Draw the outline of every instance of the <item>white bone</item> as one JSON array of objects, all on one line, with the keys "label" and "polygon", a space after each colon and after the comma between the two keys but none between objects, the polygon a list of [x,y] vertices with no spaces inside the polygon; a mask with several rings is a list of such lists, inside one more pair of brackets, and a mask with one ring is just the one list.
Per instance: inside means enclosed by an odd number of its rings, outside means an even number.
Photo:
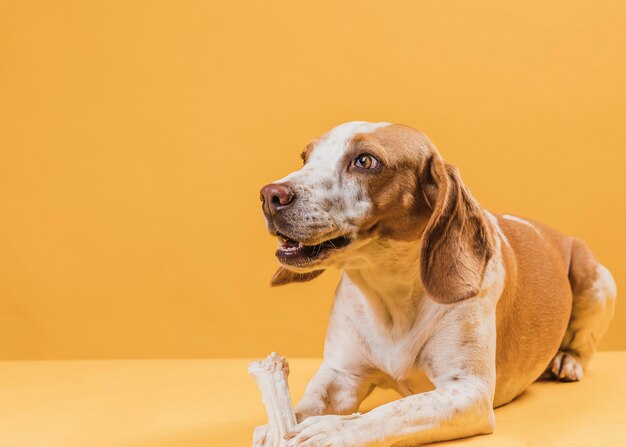
[{"label": "white bone", "polygon": [[262,400],[267,412],[269,423],[269,432],[272,437],[272,445],[266,447],[280,447],[286,444],[283,438],[296,424],[296,420],[289,392],[287,379],[288,367],[285,357],[280,356],[273,351],[270,355],[263,360],[256,361],[249,364],[248,373],[253,376],[262,395]]}]

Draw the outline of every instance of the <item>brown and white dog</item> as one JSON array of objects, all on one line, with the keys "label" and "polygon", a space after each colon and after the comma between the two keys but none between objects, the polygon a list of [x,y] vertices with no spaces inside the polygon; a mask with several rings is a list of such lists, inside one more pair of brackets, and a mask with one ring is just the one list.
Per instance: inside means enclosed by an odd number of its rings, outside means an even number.
[{"label": "brown and white dog", "polygon": [[[276,254],[281,266],[271,281],[273,285],[312,280],[330,266],[343,270],[330,317],[322,366],[313,378],[296,410],[299,425],[288,436],[287,446],[366,446],[413,445],[493,432],[495,422],[493,408],[508,403],[541,376],[562,381],[579,381],[612,317],[617,288],[609,271],[597,262],[585,244],[536,222],[509,215],[493,215],[481,207],[463,183],[456,168],[445,162],[429,139],[410,127],[385,123],[350,122],[337,127],[309,144],[303,152],[304,168],[263,188],[261,194],[268,230],[280,240]],[[363,414],[352,414],[375,386],[392,387],[405,397]],[[271,445],[265,426],[256,428],[253,446]]]}]

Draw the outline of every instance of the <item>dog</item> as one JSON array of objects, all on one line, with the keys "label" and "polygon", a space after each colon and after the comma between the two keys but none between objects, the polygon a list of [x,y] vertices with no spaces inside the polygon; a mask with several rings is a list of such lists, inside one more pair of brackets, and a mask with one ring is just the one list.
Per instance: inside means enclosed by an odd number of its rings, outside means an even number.
[{"label": "dog", "polygon": [[[537,222],[505,214],[493,214],[482,208],[462,181],[458,170],[444,160],[427,136],[408,126],[385,123],[352,122],[340,125],[307,145],[302,154],[303,168],[261,189],[262,207],[269,232],[278,238],[276,256],[281,266],[270,281],[274,286],[314,279],[331,266],[343,270],[331,312],[322,365],[307,387],[303,398],[295,408],[298,425],[285,437],[288,447],[407,446],[491,433],[495,425],[494,408],[508,403],[539,378],[567,381],[579,381],[613,315],[617,287],[609,271],[595,260],[589,248],[579,239],[567,236]],[[404,397],[363,414],[355,413],[363,399],[377,386],[395,389]],[[272,446],[266,426],[255,429],[253,446]]]}]

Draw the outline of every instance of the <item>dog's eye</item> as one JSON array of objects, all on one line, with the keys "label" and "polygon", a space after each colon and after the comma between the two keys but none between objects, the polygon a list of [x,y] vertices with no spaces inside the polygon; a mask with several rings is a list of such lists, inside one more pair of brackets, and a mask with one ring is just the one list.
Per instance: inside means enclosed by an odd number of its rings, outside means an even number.
[{"label": "dog's eye", "polygon": [[363,169],[373,169],[379,166],[379,161],[374,157],[370,155],[366,154],[361,154],[355,159],[354,164],[356,166]]}]

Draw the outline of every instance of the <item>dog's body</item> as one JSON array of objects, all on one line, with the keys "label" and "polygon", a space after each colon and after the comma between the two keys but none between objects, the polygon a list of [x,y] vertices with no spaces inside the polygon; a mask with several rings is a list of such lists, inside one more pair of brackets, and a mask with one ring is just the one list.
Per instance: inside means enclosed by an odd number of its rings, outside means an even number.
[{"label": "dog's body", "polygon": [[[495,424],[493,408],[509,402],[540,376],[566,381],[579,380],[611,318],[616,292],[612,277],[580,240],[561,234],[538,223],[507,215],[493,215],[480,207],[463,184],[457,171],[445,162],[427,138],[411,128],[383,123],[346,123],[310,144],[303,154],[304,168],[261,190],[269,230],[282,238],[277,255],[283,266],[272,279],[275,285],[312,279],[331,265],[344,271],[335,295],[322,365],[296,409],[299,424],[289,436],[288,446],[329,446],[412,445],[492,432]],[[357,411],[360,403],[375,386],[394,388],[405,397],[361,415],[343,416]],[[266,430],[261,426],[255,433],[254,446],[268,445]]]}]

